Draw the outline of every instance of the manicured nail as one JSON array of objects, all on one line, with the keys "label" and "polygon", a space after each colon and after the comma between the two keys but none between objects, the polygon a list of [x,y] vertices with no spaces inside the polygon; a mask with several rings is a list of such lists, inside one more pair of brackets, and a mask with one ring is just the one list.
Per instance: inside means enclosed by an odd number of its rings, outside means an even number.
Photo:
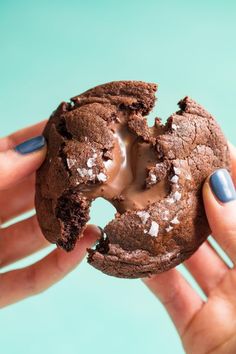
[{"label": "manicured nail", "polygon": [[23,155],[31,153],[37,151],[41,149],[45,146],[45,140],[44,136],[40,135],[40,136],[35,137],[25,141],[14,148],[15,151]]},{"label": "manicured nail", "polygon": [[229,173],[226,169],[219,169],[212,174],[210,178],[210,185],[212,190],[215,195],[222,203],[226,203],[231,201],[236,200],[236,191],[233,182]]},{"label": "manicured nail", "polygon": [[98,226],[96,226],[100,229],[101,235],[102,238],[104,235],[104,229],[102,227]]}]

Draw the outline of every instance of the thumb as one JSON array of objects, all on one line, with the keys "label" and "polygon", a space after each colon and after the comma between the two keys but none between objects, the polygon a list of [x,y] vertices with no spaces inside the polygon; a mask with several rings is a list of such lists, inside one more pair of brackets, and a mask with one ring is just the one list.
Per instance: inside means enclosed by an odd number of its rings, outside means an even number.
[{"label": "thumb", "polygon": [[46,155],[46,145],[45,138],[41,135],[36,137],[29,139],[18,145],[15,148],[0,152],[0,190],[7,189],[13,185],[18,183],[25,177],[29,175],[35,171],[42,163]]},{"label": "thumb", "polygon": [[236,261],[236,193],[234,184],[229,173],[226,169],[218,169],[206,181],[203,188],[203,196],[206,213],[213,236],[219,244],[232,260]]}]

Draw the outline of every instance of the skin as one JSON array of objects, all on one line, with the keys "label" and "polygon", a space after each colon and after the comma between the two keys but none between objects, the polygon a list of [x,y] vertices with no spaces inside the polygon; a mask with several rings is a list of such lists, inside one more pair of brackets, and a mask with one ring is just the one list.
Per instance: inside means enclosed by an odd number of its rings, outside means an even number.
[{"label": "skin", "polygon": [[[16,132],[4,138],[0,139],[0,225],[3,225],[0,229],[0,267],[3,267],[34,253],[50,245],[43,236],[41,232],[35,215],[29,218],[4,228],[4,223],[21,214],[34,208],[35,178],[35,171],[42,163],[46,154],[46,147],[36,152],[25,155],[21,155],[13,150],[14,146],[34,136],[40,135],[47,121],[44,121],[35,125]],[[88,225],[84,232],[84,236],[77,244],[73,252],[67,253],[59,249],[55,249],[45,257],[37,262],[27,267],[6,272],[0,274],[0,306],[1,308],[30,296],[37,294],[45,290],[60,280],[77,266],[84,257],[86,253],[86,249],[91,247],[92,245],[100,235],[100,231],[95,225]]]},{"label": "skin", "polygon": [[[159,299],[165,307],[172,319],[180,336],[185,352],[191,354],[236,354],[236,299],[235,295],[236,283],[236,269],[228,267],[223,260],[216,252],[207,241],[206,241],[190,259],[185,262],[186,267],[195,279],[208,298],[204,301],[177,270],[173,269],[167,272],[144,280],[144,282]],[[213,236],[216,241],[226,253],[234,264],[236,261],[236,220],[235,216],[236,200],[225,204],[220,203],[213,194],[210,188],[208,177],[203,189],[203,195],[206,212]],[[232,175],[234,183],[236,183],[236,149],[229,143],[232,160]]]}]

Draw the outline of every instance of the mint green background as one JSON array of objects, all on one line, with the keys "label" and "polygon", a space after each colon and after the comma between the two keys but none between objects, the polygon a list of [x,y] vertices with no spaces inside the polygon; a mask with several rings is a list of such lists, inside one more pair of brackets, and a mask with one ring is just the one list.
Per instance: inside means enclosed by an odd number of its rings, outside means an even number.
[{"label": "mint green background", "polygon": [[[113,80],[132,79],[159,82],[159,101],[155,113],[164,118],[177,109],[177,101],[187,94],[197,100],[216,116],[228,138],[234,142],[235,113],[236,51],[235,46],[236,24],[235,19],[236,1],[157,1],[153,0],[139,1],[110,1],[106,0],[96,1],[52,1],[0,0],[0,132],[1,136],[47,117],[58,103],[95,85]],[[62,281],[44,293],[2,310],[0,314],[0,352],[4,354],[98,353],[109,354],[149,354],[156,353],[181,354],[183,350],[173,325],[161,305],[139,280],[120,280],[103,275],[84,263]],[[98,200],[92,212],[92,221],[102,226],[113,216],[113,209],[104,202]],[[42,252],[16,265],[21,267],[41,257],[46,252]]]}]

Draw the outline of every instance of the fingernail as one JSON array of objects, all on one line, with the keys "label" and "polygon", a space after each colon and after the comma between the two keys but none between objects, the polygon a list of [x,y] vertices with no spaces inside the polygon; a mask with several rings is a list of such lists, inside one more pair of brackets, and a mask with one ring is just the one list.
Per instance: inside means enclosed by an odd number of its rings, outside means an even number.
[{"label": "fingernail", "polygon": [[236,200],[236,193],[235,188],[233,182],[229,173],[226,169],[219,169],[212,174],[209,181],[210,182],[210,186],[212,190],[215,195],[222,203],[226,203],[231,201]]},{"label": "fingernail", "polygon": [[40,135],[40,136],[35,137],[25,141],[14,148],[15,151],[23,155],[31,153],[37,151],[41,149],[45,146],[45,140],[44,136]]},{"label": "fingernail", "polygon": [[104,235],[104,229],[102,227],[98,226],[97,226],[99,229],[101,233],[101,237],[105,236]]},{"label": "fingernail", "polygon": [[92,224],[88,224],[86,227],[84,232],[86,233],[87,232],[91,233],[91,230],[93,234],[94,232],[98,235],[99,239],[101,236],[102,238],[104,234],[104,230],[99,226]]}]

